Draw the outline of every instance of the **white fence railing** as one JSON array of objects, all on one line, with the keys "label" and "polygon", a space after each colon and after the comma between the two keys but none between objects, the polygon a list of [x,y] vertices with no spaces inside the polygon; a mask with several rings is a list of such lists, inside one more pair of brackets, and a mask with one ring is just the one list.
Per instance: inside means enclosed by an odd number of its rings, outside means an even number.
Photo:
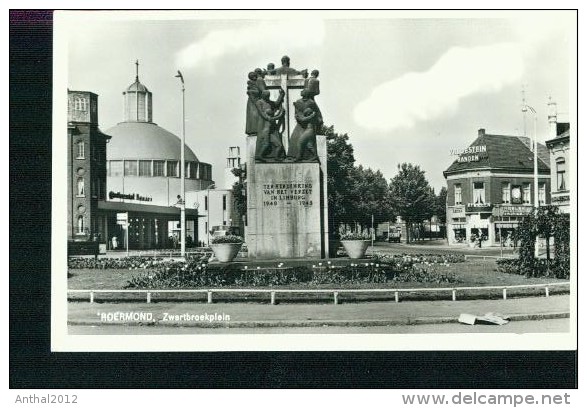
[{"label": "white fence railing", "polygon": [[259,289],[237,288],[193,289],[83,289],[69,289],[67,294],[89,294],[89,300],[92,304],[96,299],[96,294],[114,293],[129,294],[133,293],[146,295],[146,302],[150,304],[153,293],[161,293],[190,294],[207,293],[207,303],[213,303],[213,293],[265,293],[270,295],[271,304],[276,305],[276,295],[282,293],[295,294],[332,294],[333,298],[334,304],[339,304],[339,294],[357,294],[394,293],[394,298],[395,302],[400,302],[400,293],[407,293],[446,292],[451,294],[452,301],[457,301],[457,292],[462,291],[483,291],[502,290],[502,299],[507,300],[507,291],[515,289],[535,289],[544,288],[546,298],[550,295],[549,287],[569,286],[571,282],[561,282],[559,283],[550,283],[526,285],[494,286],[462,287],[428,288],[389,288],[367,289]]}]

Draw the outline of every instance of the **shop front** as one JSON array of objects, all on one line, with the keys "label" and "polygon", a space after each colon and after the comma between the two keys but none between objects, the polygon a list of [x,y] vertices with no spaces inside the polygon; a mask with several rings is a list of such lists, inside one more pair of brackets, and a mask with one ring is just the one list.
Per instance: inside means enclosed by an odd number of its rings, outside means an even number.
[{"label": "shop front", "polygon": [[[127,237],[129,250],[148,249],[179,248],[181,244],[180,239],[181,235],[180,222],[180,209],[176,207],[168,207],[128,203],[101,201],[98,205],[98,218],[104,221],[99,223],[97,232],[107,244],[109,250],[122,250],[127,248]],[[197,224],[198,214],[196,209],[186,209],[186,246],[189,247],[198,242],[197,231]]]},{"label": "shop front", "polygon": [[533,207],[530,205],[498,205],[493,208],[492,216],[495,240],[493,245],[508,247],[516,247],[516,233],[519,225],[525,217],[532,212]]}]

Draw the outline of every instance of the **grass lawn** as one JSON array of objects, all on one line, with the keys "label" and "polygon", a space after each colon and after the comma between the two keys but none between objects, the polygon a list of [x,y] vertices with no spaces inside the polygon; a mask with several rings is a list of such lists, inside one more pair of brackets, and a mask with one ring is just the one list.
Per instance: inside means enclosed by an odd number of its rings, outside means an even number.
[{"label": "grass lawn", "polygon": [[[404,288],[440,287],[499,286],[523,285],[566,282],[562,280],[547,278],[528,278],[518,275],[500,273],[496,271],[496,264],[494,260],[471,260],[461,263],[455,263],[448,266],[434,265],[435,271],[453,273],[460,282],[453,284],[440,283],[396,282],[381,284],[372,283],[343,285],[339,284],[318,285],[304,284],[274,287],[267,287],[263,289],[333,289]],[[131,277],[145,272],[145,270],[85,269],[75,269],[70,271],[70,277],[68,281],[68,289],[122,289]],[[269,301],[269,294],[220,294],[214,294],[215,301]],[[289,302],[302,302],[312,299],[319,301],[332,301],[332,294],[279,294],[280,298],[286,297]],[[400,298],[413,300],[450,299],[451,292],[434,292],[430,293],[402,293]],[[202,294],[153,294],[153,301],[160,299],[181,301],[190,300],[206,301],[206,293]],[[378,294],[341,294],[346,301],[363,300],[389,300],[394,298],[394,292]],[[490,291],[458,291],[458,299],[486,298],[499,298],[502,294],[501,290]],[[99,298],[105,300],[135,300],[144,302],[144,295],[130,294],[99,294]],[[517,289],[508,291],[508,296],[517,297],[544,294],[544,289]],[[550,293],[568,293],[568,286],[550,288]],[[78,295],[74,294],[69,296],[71,300],[88,298],[87,294]]]}]

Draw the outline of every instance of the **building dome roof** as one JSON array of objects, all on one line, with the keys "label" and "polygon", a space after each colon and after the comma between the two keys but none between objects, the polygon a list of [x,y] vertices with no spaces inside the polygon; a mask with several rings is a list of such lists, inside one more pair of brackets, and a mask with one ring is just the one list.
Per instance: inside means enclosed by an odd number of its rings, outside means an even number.
[{"label": "building dome roof", "polygon": [[[151,122],[122,122],[104,132],[112,137],[107,147],[107,160],[122,160],[126,159],[131,160],[137,159],[152,160],[181,160],[181,139],[175,135],[159,126]],[[185,149],[185,161],[199,161],[197,157],[191,149],[186,144]]]},{"label": "building dome roof", "polygon": [[135,82],[127,87],[126,92],[149,92],[146,86],[139,82],[138,77]]}]

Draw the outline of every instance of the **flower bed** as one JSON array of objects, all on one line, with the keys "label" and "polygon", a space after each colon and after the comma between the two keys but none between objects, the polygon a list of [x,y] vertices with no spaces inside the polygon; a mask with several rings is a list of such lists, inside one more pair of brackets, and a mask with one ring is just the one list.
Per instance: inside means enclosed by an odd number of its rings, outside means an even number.
[{"label": "flower bed", "polygon": [[287,268],[243,269],[235,265],[212,265],[199,261],[193,261],[186,263],[176,263],[159,266],[158,270],[149,271],[132,277],[124,288],[187,288],[241,286],[245,287],[265,287],[301,284],[307,285],[381,283],[406,282],[421,282],[454,283],[458,282],[454,275],[446,271],[438,272],[428,265],[416,265],[410,260],[398,259],[383,263],[353,264],[335,267],[330,266],[320,267],[311,267],[303,266]]},{"label": "flower bed", "polygon": [[102,258],[98,259],[90,258],[82,258],[70,257],[68,260],[68,268],[71,269],[151,269],[157,267],[163,263],[174,262],[168,258],[156,257],[137,257],[115,258]]},{"label": "flower bed", "polygon": [[465,262],[465,256],[458,254],[412,254],[390,255],[386,255],[376,254],[374,259],[386,262],[393,259],[401,259],[405,262],[410,262],[413,264],[419,263],[440,264],[449,264],[460,263]]}]

